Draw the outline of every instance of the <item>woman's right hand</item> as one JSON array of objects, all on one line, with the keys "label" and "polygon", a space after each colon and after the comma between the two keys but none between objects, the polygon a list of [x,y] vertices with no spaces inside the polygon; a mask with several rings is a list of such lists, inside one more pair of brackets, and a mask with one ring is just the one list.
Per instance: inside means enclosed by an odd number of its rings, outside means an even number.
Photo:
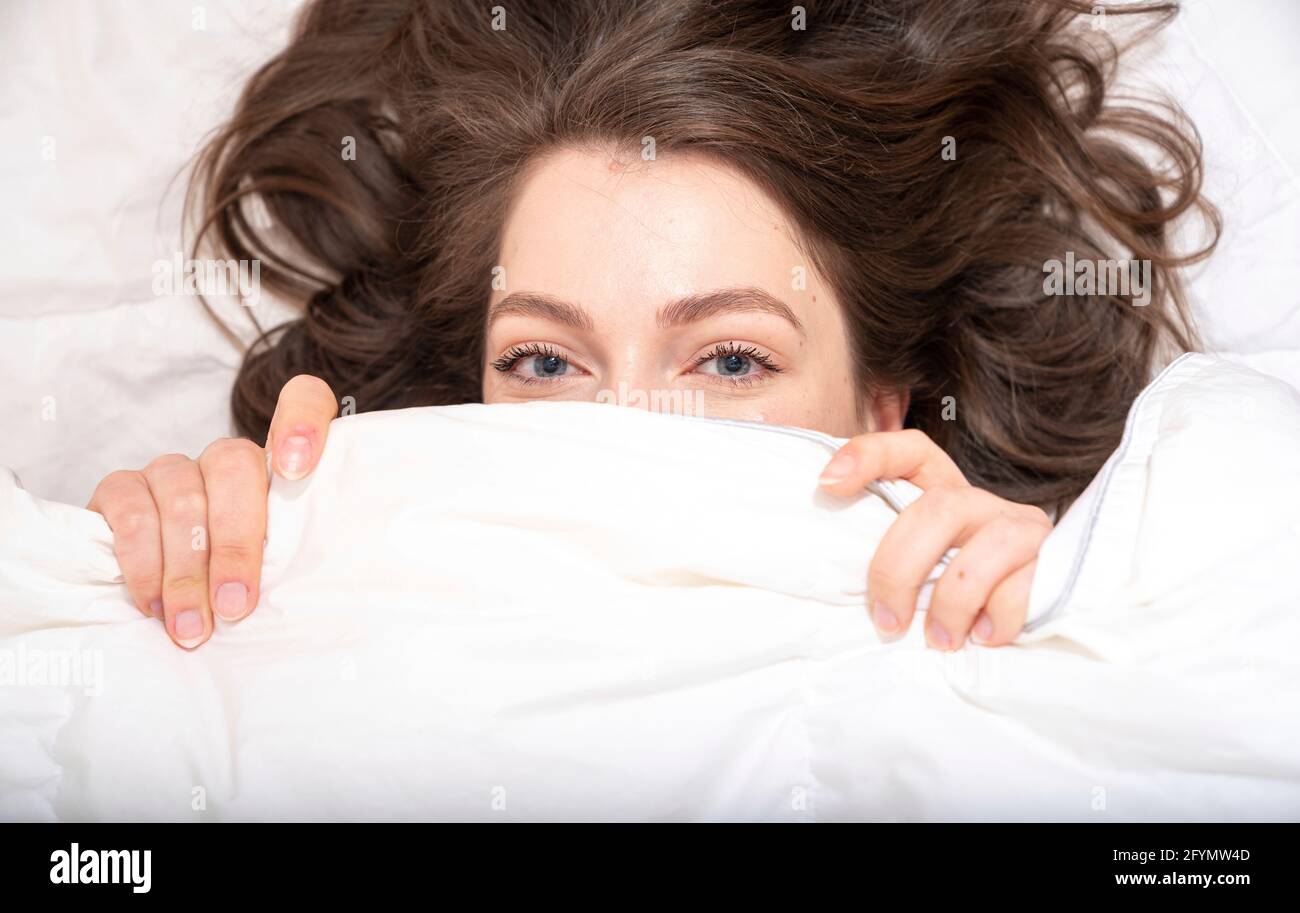
[{"label": "woman's right hand", "polygon": [[209,639],[214,629],[213,613],[232,623],[248,615],[257,606],[267,517],[268,451],[272,470],[287,480],[302,479],[315,468],[325,445],[330,423],[338,414],[337,400],[327,384],[315,376],[299,375],[287,382],[280,393],[265,449],[246,439],[219,439],[207,447],[196,461],[178,453],[161,456],[139,471],[119,470],[101,480],[87,507],[102,514],[113,532],[115,552],[131,597],[142,613],[159,619],[177,646],[192,650]]}]

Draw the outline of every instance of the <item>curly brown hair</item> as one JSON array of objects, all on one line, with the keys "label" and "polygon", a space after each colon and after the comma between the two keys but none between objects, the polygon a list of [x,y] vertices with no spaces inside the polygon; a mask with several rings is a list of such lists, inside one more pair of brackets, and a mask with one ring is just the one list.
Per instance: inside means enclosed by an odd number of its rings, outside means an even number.
[{"label": "curly brown hair", "polygon": [[[1200,138],[1174,107],[1116,103],[1111,86],[1121,44],[1085,24],[1096,4],[1074,0],[811,0],[802,7],[751,0],[499,0],[315,0],[304,9],[290,44],[252,76],[232,117],[203,149],[191,182],[189,206],[199,214],[196,247],[209,244],[230,258],[259,259],[269,288],[305,303],[301,318],[262,334],[246,356],[232,395],[239,432],[263,439],[282,383],[299,372],[317,375],[367,410],[479,400],[485,315],[500,229],[518,178],[539,153],[565,144],[634,146],[651,135],[660,154],[680,150],[712,156],[754,180],[784,208],[844,308],[861,388],[910,390],[908,421],[945,448],[974,484],[1014,500],[1048,507],[1081,492],[1119,442],[1128,407],[1166,353],[1196,345],[1177,270],[1214,248],[1218,216],[1201,196]],[[1147,307],[1122,294],[1046,294],[1043,264],[1069,252],[1078,258],[1150,260],[1154,291]],[[1193,208],[1204,213],[1213,231],[1206,246],[1181,256],[1172,249],[1172,222]],[[1176,13],[1175,4],[1106,7],[1109,17],[1136,15],[1141,37]],[[274,228],[250,218],[249,202],[261,199]],[[957,421],[944,421],[946,396],[960,405]],[[340,155],[343,137],[355,138],[355,158]]]}]

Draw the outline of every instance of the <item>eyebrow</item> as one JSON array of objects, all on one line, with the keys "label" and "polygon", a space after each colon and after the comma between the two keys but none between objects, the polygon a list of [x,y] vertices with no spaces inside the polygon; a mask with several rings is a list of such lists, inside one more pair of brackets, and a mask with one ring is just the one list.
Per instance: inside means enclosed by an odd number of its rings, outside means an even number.
[{"label": "eyebrow", "polygon": [[[790,307],[764,290],[754,287],[731,287],[679,298],[660,309],[656,315],[657,326],[665,329],[698,322],[723,313],[757,312],[770,314],[786,321],[802,335],[806,335],[803,326]],[[492,308],[488,317],[489,324],[502,317],[512,315],[537,317],[589,332],[594,330],[594,322],[588,313],[577,305],[543,294],[517,291],[507,296]]]},{"label": "eyebrow", "polygon": [[553,321],[577,329],[588,331],[594,330],[594,323],[589,315],[577,306],[553,297],[541,294],[528,292],[516,292],[507,296],[490,310],[488,317],[488,325],[503,317],[511,315],[536,317]]}]

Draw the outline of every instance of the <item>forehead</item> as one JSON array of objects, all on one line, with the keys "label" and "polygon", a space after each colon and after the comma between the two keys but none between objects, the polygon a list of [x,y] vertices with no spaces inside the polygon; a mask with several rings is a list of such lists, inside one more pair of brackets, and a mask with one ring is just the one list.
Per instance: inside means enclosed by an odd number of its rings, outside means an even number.
[{"label": "forehead", "polygon": [[590,310],[637,305],[656,308],[668,300],[730,286],[757,286],[792,304],[805,294],[794,280],[799,267],[813,290],[813,272],[795,239],[794,228],[772,200],[741,174],[702,157],[673,155],[646,162],[635,151],[623,159],[606,152],[564,149],[547,155],[530,166],[507,217],[502,238],[501,263],[506,272],[506,289],[493,297],[520,290],[540,292],[578,303]]}]

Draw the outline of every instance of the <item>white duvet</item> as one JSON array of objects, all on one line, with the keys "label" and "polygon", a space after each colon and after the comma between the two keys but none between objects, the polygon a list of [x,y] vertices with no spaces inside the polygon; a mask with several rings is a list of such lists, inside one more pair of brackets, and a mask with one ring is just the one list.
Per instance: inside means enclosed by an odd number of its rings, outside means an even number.
[{"label": "white duvet", "polygon": [[586,403],[417,409],[339,419],[318,472],[303,483],[274,482],[262,601],[253,615],[186,654],[128,603],[100,516],[36,498],[0,472],[0,820],[469,819],[985,820],[1300,819],[1300,583],[1300,395],[1282,382],[1200,355],[1178,360],[1136,403],[1122,448],[1048,538],[1034,586],[1031,625],[1014,646],[941,655],[924,647],[919,622],[900,643],[881,644],[861,605],[866,563],[895,512],[874,494],[846,504],[817,493],[816,480],[833,439],[784,429],[685,419]]}]

